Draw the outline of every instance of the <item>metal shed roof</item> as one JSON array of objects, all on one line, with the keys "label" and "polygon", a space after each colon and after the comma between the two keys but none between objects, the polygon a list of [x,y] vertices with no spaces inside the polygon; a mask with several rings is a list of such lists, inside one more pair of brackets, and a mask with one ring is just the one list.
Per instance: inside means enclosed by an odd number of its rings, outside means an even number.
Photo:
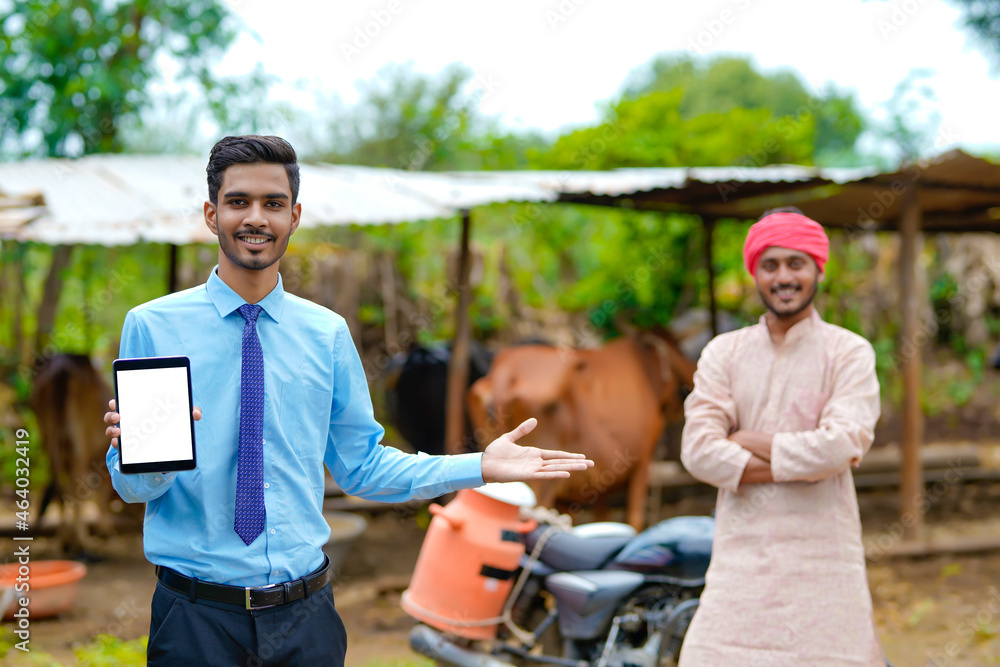
[{"label": "metal shed roof", "polygon": [[688,212],[707,218],[754,219],[767,208],[792,204],[824,225],[864,231],[898,231],[903,208],[901,195],[909,184],[915,185],[922,216],[922,229],[933,232],[1000,231],[1000,165],[957,149],[899,170],[882,173],[873,168],[829,169],[783,166],[754,169],[728,168],[691,168],[684,185],[650,189],[639,187],[617,193],[592,189],[579,193],[563,191],[562,201]]},{"label": "metal shed roof", "polygon": [[[787,165],[756,167],[639,168],[600,171],[415,172],[333,164],[301,164],[302,227],[345,224],[384,224],[455,216],[461,209],[507,201],[561,201],[691,213],[708,217],[753,218],[769,206],[794,205],[826,225],[881,230],[895,229],[901,211],[897,191],[910,181],[916,182],[927,231],[1000,230],[1000,166],[959,151],[952,151],[907,170],[881,174],[875,168],[833,169]],[[35,196],[23,206],[0,208],[0,236],[53,244],[76,243],[118,245],[149,241],[183,244],[215,240],[203,222],[202,207],[205,197],[205,158],[194,156],[95,155],[74,160],[52,159],[0,164],[0,191]]]}]

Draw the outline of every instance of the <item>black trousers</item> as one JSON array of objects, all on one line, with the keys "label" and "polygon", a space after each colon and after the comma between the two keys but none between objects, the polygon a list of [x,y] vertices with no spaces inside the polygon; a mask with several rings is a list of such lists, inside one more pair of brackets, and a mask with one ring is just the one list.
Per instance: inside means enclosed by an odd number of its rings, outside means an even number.
[{"label": "black trousers", "polygon": [[151,602],[151,618],[147,656],[148,666],[266,667],[305,665],[343,667],[347,641],[344,625],[335,608],[332,588],[328,586],[306,598],[267,609],[248,611],[235,605],[203,600],[192,601],[185,595],[175,592],[158,582]]}]

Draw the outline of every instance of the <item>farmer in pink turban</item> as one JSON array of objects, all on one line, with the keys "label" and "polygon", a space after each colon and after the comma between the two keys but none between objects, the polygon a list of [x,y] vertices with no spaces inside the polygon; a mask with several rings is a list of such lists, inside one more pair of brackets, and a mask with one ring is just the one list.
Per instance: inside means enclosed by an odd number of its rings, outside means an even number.
[{"label": "farmer in pink turban", "polygon": [[829,241],[822,227],[795,209],[779,209],[764,215],[749,231],[742,254],[767,310],[757,324],[715,337],[703,351],[695,377],[695,388],[686,401],[681,458],[689,473],[718,488],[715,537],[704,593],[682,647],[680,667],[768,664],[777,667],[807,665],[886,665],[873,619],[856,497],[851,472],[871,446],[880,408],[874,350],[861,336],[823,321],[812,305],[828,257]]}]

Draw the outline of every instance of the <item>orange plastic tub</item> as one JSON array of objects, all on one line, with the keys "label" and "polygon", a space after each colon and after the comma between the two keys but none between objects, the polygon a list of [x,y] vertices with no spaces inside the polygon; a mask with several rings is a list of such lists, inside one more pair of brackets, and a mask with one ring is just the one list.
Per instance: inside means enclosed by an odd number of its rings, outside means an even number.
[{"label": "orange plastic tub", "polygon": [[525,551],[522,534],[533,529],[536,523],[519,519],[519,506],[534,507],[535,497],[528,486],[520,483],[486,485],[477,489],[459,491],[456,498],[444,508],[433,503],[430,507],[433,517],[420,552],[408,590],[404,593],[400,604],[407,613],[435,628],[471,639],[489,639],[496,636],[497,624],[488,622],[499,616],[513,585],[521,557]]},{"label": "orange plastic tub", "polygon": [[[14,619],[13,615],[20,607],[19,598],[28,598],[28,607],[31,619],[39,619],[54,616],[67,610],[74,604],[78,591],[78,583],[86,573],[86,565],[73,561],[42,561],[32,561],[25,566],[16,563],[0,566],[0,601],[14,595],[2,613],[5,620]],[[17,585],[27,583],[31,589],[25,591],[14,590]],[[26,567],[28,571],[26,576],[19,568]]]}]

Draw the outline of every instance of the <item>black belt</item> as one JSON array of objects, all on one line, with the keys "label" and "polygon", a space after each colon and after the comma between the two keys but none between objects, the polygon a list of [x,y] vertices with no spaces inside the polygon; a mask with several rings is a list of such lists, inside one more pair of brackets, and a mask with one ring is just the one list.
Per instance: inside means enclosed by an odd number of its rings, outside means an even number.
[{"label": "black belt", "polygon": [[307,597],[328,585],[331,581],[330,560],[324,553],[324,564],[312,573],[294,581],[257,587],[243,587],[217,584],[191,578],[163,566],[156,566],[157,578],[161,583],[177,592],[190,597],[192,601],[202,599],[238,605],[248,610],[268,608]]}]

